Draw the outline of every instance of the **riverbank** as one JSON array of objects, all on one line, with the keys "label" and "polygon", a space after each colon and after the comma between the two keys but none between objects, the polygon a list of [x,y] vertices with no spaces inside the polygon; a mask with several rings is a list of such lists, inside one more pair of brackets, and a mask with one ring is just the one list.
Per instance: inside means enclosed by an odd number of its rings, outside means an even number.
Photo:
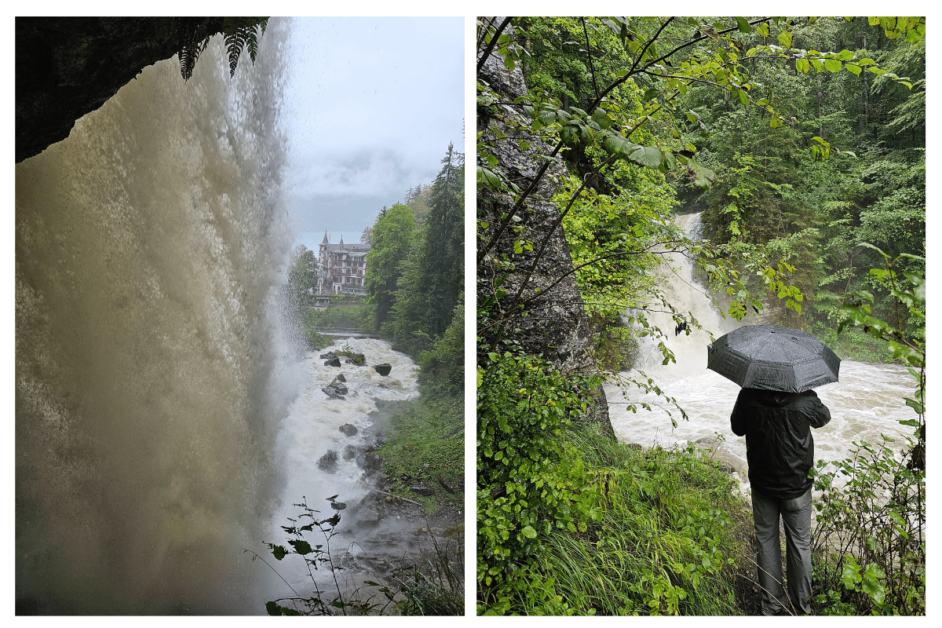
[{"label": "riverbank", "polygon": [[675,450],[649,449],[614,442],[591,425],[579,424],[565,430],[558,441],[578,458],[566,462],[572,467],[578,467],[589,481],[582,494],[596,493],[593,509],[584,526],[573,530],[551,526],[548,531],[540,529],[537,553],[509,577],[493,578],[491,586],[482,586],[478,610],[482,614],[658,615],[725,615],[750,614],[756,611],[752,557],[752,516],[734,481],[719,462],[700,455],[693,447]]},{"label": "riverbank", "polygon": [[[326,348],[326,352],[309,352],[305,360],[306,383],[282,427],[279,442],[288,475],[281,508],[273,519],[273,530],[285,530],[268,539],[292,554],[297,541],[331,548],[329,559],[312,577],[298,557],[285,558],[276,565],[278,573],[287,579],[267,600],[278,600],[275,611],[295,610],[314,614],[455,614],[463,611],[463,487],[459,481],[463,467],[463,428],[463,410],[457,402],[430,401],[419,393],[419,370],[409,357],[392,349],[388,342],[372,339],[346,339]],[[328,545],[317,529],[299,530],[299,538],[287,531],[305,516],[297,504],[303,501],[326,518],[334,509],[339,518],[329,525],[331,540]],[[284,583],[302,597],[319,588],[329,606],[317,608],[286,597]],[[328,604],[341,598],[346,605],[342,610]],[[450,447],[443,449],[424,445],[441,441]],[[403,490],[400,477],[407,474],[411,481]]]}]

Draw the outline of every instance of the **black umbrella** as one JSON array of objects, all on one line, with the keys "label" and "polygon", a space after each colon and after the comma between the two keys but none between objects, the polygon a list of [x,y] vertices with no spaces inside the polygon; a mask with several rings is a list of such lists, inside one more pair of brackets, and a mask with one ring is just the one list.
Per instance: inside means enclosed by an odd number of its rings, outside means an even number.
[{"label": "black umbrella", "polygon": [[721,337],[708,347],[708,367],[744,388],[749,388],[798,393],[829,383],[838,381],[840,360],[831,349],[812,336],[802,331],[772,325],[745,326]]}]

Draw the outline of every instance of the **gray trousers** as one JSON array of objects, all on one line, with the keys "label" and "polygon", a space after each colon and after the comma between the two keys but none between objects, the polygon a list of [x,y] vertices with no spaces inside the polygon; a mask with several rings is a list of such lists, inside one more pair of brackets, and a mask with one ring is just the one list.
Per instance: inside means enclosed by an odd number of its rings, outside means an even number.
[{"label": "gray trousers", "polygon": [[[811,595],[812,571],[810,544],[811,539],[810,528],[812,505],[811,489],[798,498],[783,500],[769,498],[752,488],[753,511],[758,547],[759,583],[762,588],[762,611],[764,615],[773,615],[784,609],[791,613],[810,614],[811,610],[809,599]],[[779,523],[780,515],[784,524],[786,539],[787,580],[788,598],[786,598],[782,583],[781,557]]]}]

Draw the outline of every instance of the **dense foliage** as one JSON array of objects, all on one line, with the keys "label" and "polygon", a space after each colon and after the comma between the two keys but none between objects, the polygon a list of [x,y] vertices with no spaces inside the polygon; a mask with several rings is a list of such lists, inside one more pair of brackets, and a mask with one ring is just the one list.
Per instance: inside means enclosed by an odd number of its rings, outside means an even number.
[{"label": "dense foliage", "polygon": [[[651,273],[662,252],[679,249],[696,258],[734,318],[756,315],[822,336],[846,357],[899,360],[910,367],[920,386],[913,399],[915,439],[903,463],[866,443],[860,446],[872,454],[837,466],[851,477],[847,489],[826,483],[829,471],[820,471],[820,484],[829,486],[829,510],[819,513],[818,562],[825,566],[815,579],[816,610],[823,614],[924,613],[924,472],[914,467],[924,446],[925,182],[925,18],[615,18],[487,18],[479,20],[478,69],[494,54],[508,70],[522,64],[528,92],[511,100],[478,77],[478,116],[493,123],[478,132],[477,188],[484,193],[509,195],[513,203],[494,225],[478,219],[478,455],[478,613],[625,613],[728,614],[746,609],[743,600],[729,597],[745,574],[713,567],[744,550],[739,540],[716,532],[737,515],[735,499],[708,514],[695,504],[676,511],[675,520],[690,515],[718,539],[703,562],[705,547],[694,538],[693,550],[640,543],[607,555],[606,543],[650,537],[654,524],[606,495],[615,479],[634,490],[645,474],[604,438],[574,441],[586,412],[588,379],[561,377],[546,360],[520,353],[513,331],[525,313],[524,287],[504,288],[526,250],[526,286],[551,234],[529,232],[520,224],[529,198],[554,162],[565,162],[571,176],[554,182],[560,219],[551,229],[564,228],[580,291],[595,331],[595,361],[601,371],[625,368],[635,336],[665,336],[645,320],[648,309],[669,310],[679,328],[698,323],[669,303]],[[709,241],[691,242],[672,227],[672,210],[680,203],[702,211]],[[534,174],[527,182],[509,177],[498,158],[514,143]],[[700,467],[683,480],[696,493],[712,494],[723,482]],[[896,510],[867,488],[885,480],[900,491]],[[830,542],[855,530],[873,530],[835,551]],[[501,238],[513,240],[513,253],[496,253]],[[632,308],[633,327],[620,326],[626,308]],[[751,537],[751,520],[739,520],[739,531]],[[549,148],[534,155],[533,136]],[[665,364],[674,358],[661,342]],[[893,527],[897,515],[908,525]],[[690,453],[682,464],[696,466]]]},{"label": "dense foliage", "polygon": [[372,309],[374,330],[384,332],[383,326],[391,324],[392,315],[397,296],[397,284],[402,273],[400,265],[407,257],[414,246],[415,232],[415,220],[412,208],[398,203],[382,211],[374,224],[371,236],[372,248],[367,254],[364,284],[369,296],[368,303]]},{"label": "dense foliage", "polygon": [[579,391],[595,385],[591,378],[564,378],[538,358],[491,355],[495,366],[483,372],[478,401],[479,430],[478,445],[478,613],[483,614],[731,614],[737,612],[736,581],[738,560],[748,549],[742,530],[746,520],[745,503],[734,489],[736,483],[710,460],[701,459],[692,448],[683,452],[643,451],[612,441],[593,425],[573,422],[585,408]]}]

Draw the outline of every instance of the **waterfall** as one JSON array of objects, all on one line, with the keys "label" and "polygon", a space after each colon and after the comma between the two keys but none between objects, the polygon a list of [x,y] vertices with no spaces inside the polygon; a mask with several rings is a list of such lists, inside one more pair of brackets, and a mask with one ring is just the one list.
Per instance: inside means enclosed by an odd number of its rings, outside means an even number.
[{"label": "waterfall", "polygon": [[[670,373],[679,371],[690,372],[706,368],[706,346],[710,341],[707,331],[718,337],[739,327],[739,323],[727,315],[723,316],[708,296],[708,290],[695,275],[695,261],[683,251],[675,251],[665,255],[658,270],[660,285],[666,301],[684,316],[692,315],[704,329],[690,328],[690,336],[685,331],[675,334],[676,325],[670,313],[659,304],[651,306],[654,311],[646,315],[649,323],[661,329],[667,336],[663,343],[674,353],[676,362],[670,366]],[[640,344],[636,362],[643,371],[652,373],[660,371],[663,357],[654,338],[649,337]],[[691,240],[699,240],[702,230],[700,213],[679,215],[675,222]],[[667,250],[663,247],[659,247],[659,253]]]},{"label": "waterfall", "polygon": [[[677,364],[661,365],[662,358],[653,341],[644,346],[637,367],[653,379],[665,394],[674,397],[690,418],[685,422],[678,411],[658,395],[621,387],[613,380],[605,384],[610,417],[616,436],[620,441],[651,447],[657,445],[665,447],[680,446],[690,442],[716,450],[714,456],[735,469],[743,489],[748,488],[745,438],[735,436],[730,429],[729,418],[740,389],[736,384],[706,368],[707,345],[711,341],[705,332],[696,329],[691,335],[674,335],[674,322],[669,314],[657,313],[648,316],[650,322],[661,327],[668,336],[666,343],[676,355]],[[906,437],[912,437],[912,429],[901,426],[898,421],[914,418],[913,410],[905,405],[904,397],[912,397],[916,382],[904,367],[890,364],[870,364],[844,360],[841,365],[840,381],[815,390],[831,412],[832,420],[827,426],[813,431],[816,459],[835,461],[846,458],[855,442],[881,443],[881,433],[897,440],[889,445],[899,457],[906,448]],[[690,312],[716,338],[736,328],[735,319],[721,317],[703,286],[697,283],[693,275],[693,261],[676,252],[660,271],[666,299],[681,313]],[[677,223],[694,240],[699,236],[700,214],[688,214],[677,217]],[[650,403],[651,411],[638,407],[637,413],[628,410],[628,404]],[[640,377],[638,370],[621,374],[627,377]],[[671,417],[679,423],[672,428]]]},{"label": "waterfall", "polygon": [[245,55],[231,80],[220,36],[204,52],[189,83],[182,80],[176,58],[151,65],[98,110],[78,120],[69,138],[16,166],[16,409],[16,594],[18,611],[49,613],[259,613],[243,595],[259,575],[241,549],[255,546],[278,502],[272,451],[277,429],[303,382],[304,370],[287,357],[295,354],[281,323],[277,295],[291,241],[280,185],[287,147],[279,123],[287,25],[274,19],[262,39],[254,66]]}]

